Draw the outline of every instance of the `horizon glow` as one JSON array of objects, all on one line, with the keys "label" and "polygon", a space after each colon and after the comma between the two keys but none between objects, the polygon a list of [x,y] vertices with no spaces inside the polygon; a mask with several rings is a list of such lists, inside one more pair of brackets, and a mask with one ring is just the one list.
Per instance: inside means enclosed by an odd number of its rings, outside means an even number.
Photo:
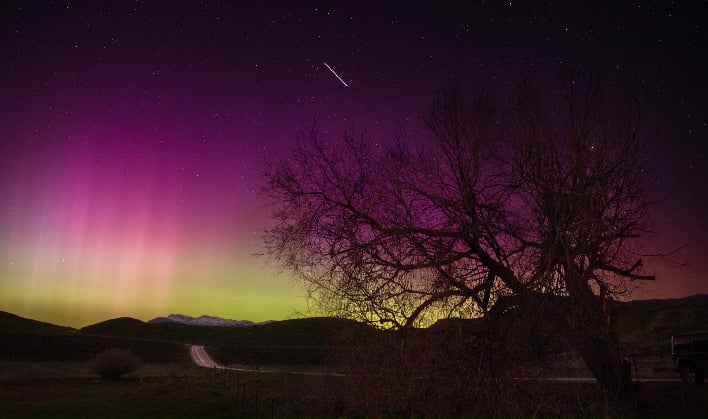
[{"label": "horizon glow", "polygon": [[[72,108],[56,102],[51,106],[72,111],[49,131],[37,133],[30,125],[15,135],[26,140],[15,142],[3,171],[2,188],[4,208],[0,229],[3,262],[0,274],[4,286],[0,290],[2,309],[30,316],[40,307],[58,324],[78,326],[112,317],[129,316],[145,319],[177,312],[192,315],[208,314],[259,321],[285,318],[304,308],[303,291],[265,265],[264,258],[254,258],[260,247],[259,232],[267,221],[267,212],[262,211],[255,189],[257,176],[247,160],[241,159],[231,143],[204,134],[193,139],[171,126],[170,117],[142,116],[134,112],[125,116],[135,119],[129,126],[118,124],[114,115],[93,119],[90,126],[75,121],[93,108],[90,103]],[[192,120],[193,129],[207,125],[207,121]]]}]

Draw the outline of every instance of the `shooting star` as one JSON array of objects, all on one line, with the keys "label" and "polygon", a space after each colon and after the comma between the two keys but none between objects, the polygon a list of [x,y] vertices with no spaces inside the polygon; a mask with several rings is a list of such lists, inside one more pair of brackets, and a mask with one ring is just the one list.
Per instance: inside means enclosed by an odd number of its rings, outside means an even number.
[{"label": "shooting star", "polygon": [[328,68],[330,72],[335,75],[340,82],[346,87],[348,87],[347,83],[345,83],[343,79],[325,62],[324,61],[324,65]]}]

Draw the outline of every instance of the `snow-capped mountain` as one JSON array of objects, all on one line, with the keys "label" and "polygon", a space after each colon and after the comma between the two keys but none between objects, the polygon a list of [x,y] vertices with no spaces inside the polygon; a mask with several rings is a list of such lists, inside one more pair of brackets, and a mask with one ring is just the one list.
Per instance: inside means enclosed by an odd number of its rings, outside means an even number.
[{"label": "snow-capped mountain", "polygon": [[147,322],[153,324],[158,323],[175,322],[189,325],[208,326],[237,327],[251,326],[255,324],[254,322],[246,320],[237,320],[225,319],[218,317],[203,315],[197,318],[179,314],[172,314],[166,317],[158,317]]}]

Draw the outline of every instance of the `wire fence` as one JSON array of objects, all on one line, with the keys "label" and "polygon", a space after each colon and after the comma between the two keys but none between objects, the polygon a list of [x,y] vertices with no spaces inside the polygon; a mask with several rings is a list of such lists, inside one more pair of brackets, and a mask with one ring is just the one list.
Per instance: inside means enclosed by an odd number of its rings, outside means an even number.
[{"label": "wire fence", "polygon": [[[611,402],[594,381],[561,381],[530,375],[526,378],[499,376],[495,378],[480,376],[466,377],[463,371],[448,375],[406,375],[398,368],[381,373],[371,372],[360,374],[303,374],[283,372],[269,373],[214,368],[209,372],[217,387],[226,390],[231,398],[234,418],[290,418],[367,416],[402,417],[523,416],[545,415],[556,416],[593,416],[607,414],[608,410],[630,414],[636,406],[627,403],[632,401],[647,404],[653,393],[642,394],[640,382],[634,382],[636,392],[631,400],[619,400],[614,408],[607,404]],[[628,370],[633,367],[636,380],[636,365],[627,364]]]},{"label": "wire fence", "polygon": [[230,369],[212,368],[211,375],[218,385],[226,389],[233,398],[234,416],[241,418],[300,418],[316,416],[321,417],[342,417],[342,404],[326,396],[308,397],[308,392],[303,383],[318,382],[311,376],[296,380],[293,373],[268,374],[266,382],[245,378],[249,371],[239,371]]}]

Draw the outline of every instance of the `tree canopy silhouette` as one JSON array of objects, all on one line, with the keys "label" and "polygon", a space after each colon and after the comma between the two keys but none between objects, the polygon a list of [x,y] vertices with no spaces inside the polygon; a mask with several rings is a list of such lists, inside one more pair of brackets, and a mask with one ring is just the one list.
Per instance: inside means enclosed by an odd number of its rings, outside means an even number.
[{"label": "tree canopy silhouette", "polygon": [[654,279],[645,272],[638,251],[647,231],[649,202],[646,193],[650,180],[642,153],[640,106],[633,97],[601,77],[601,72],[589,66],[578,66],[561,78],[556,89],[542,91],[530,79],[518,83],[508,105],[500,106],[490,93],[481,89],[466,96],[453,83],[439,91],[425,118],[427,137],[421,140],[400,132],[389,144],[373,146],[362,132],[350,131],[338,142],[327,141],[315,125],[303,135],[288,160],[277,162],[267,170],[264,190],[271,200],[275,223],[264,233],[269,253],[286,267],[297,272],[317,300],[337,314],[387,326],[410,327],[448,316],[493,318],[495,314],[523,308],[542,308],[552,304],[562,312],[562,325],[592,372],[607,389],[619,390],[622,380],[621,357],[608,302],[627,291],[627,281]]}]

